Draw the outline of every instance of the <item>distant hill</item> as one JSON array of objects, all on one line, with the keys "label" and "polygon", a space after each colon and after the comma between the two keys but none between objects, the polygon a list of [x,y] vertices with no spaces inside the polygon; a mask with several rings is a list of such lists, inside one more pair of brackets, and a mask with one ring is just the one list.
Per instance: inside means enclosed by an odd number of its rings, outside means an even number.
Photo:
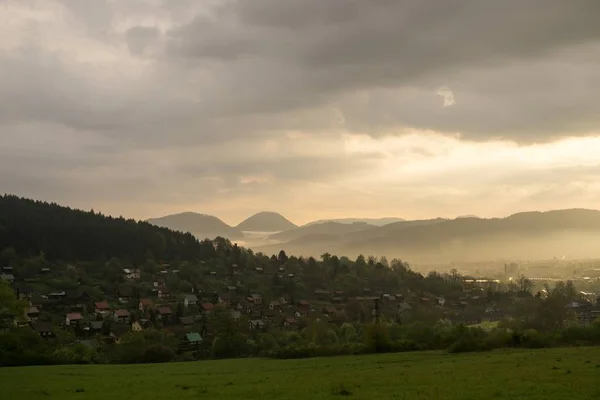
[{"label": "distant hill", "polygon": [[328,222],[333,222],[337,223],[346,224],[363,223],[375,226],[381,226],[397,222],[404,221],[404,219],[395,217],[385,217],[381,218],[351,218],[331,219],[319,220],[308,223],[304,225],[307,226],[318,224],[322,224]]},{"label": "distant hill", "polygon": [[370,229],[376,226],[361,222],[351,223],[343,223],[328,221],[329,222],[318,223],[302,226],[269,236],[269,240],[281,242],[287,242],[299,239],[303,237],[308,237],[316,235],[342,235],[354,232],[358,232]]},{"label": "distant hill", "polygon": [[239,230],[228,225],[218,218],[214,216],[190,212],[175,214],[157,218],[148,219],[147,222],[157,226],[165,227],[173,230],[192,233],[197,237],[201,239],[208,238],[212,239],[218,236],[225,237],[229,239],[239,239],[243,238],[243,233]]},{"label": "distant hill", "polygon": [[281,235],[280,238],[289,238],[288,242],[256,249],[258,251],[269,253],[277,249],[284,249],[288,254],[309,255],[317,256],[325,252],[354,256],[360,254],[383,255],[422,262],[434,262],[490,260],[502,258],[515,259],[545,259],[564,256],[577,257],[600,257],[600,210],[570,209],[545,212],[530,212],[518,213],[505,218],[494,218],[490,219],[474,218],[440,219],[416,221],[404,221],[352,232],[317,231],[306,235]]},{"label": "distant hill", "polygon": [[256,232],[280,232],[298,227],[280,214],[275,212],[260,212],[248,218],[235,227],[238,231]]}]

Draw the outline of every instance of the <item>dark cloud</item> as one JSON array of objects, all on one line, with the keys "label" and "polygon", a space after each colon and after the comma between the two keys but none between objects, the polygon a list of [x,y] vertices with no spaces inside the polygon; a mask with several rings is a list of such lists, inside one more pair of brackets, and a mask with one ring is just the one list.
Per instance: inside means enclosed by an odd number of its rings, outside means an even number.
[{"label": "dark cloud", "polygon": [[[194,60],[200,65],[210,66],[217,62],[230,85],[223,85],[226,93],[237,87],[241,93],[229,101],[230,112],[280,112],[343,101],[355,91],[366,91],[372,99],[356,109],[348,107],[349,128],[376,134],[381,130],[406,127],[460,132],[473,138],[504,137],[519,141],[543,140],[567,134],[583,134],[600,126],[600,106],[594,101],[597,84],[600,80],[600,26],[597,22],[600,4],[593,0],[563,1],[559,0],[499,1],[376,1],[260,0],[226,2],[211,15],[200,15],[193,22],[169,32],[168,55]],[[443,108],[435,90],[442,85],[448,85],[458,99],[455,106]],[[215,97],[217,105],[231,99]]]}]

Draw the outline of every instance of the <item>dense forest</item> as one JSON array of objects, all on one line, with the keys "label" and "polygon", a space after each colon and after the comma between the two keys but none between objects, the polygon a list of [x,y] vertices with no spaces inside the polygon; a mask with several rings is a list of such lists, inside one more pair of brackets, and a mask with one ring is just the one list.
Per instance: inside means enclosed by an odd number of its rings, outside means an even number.
[{"label": "dense forest", "polygon": [[193,260],[210,258],[215,250],[207,243],[201,243],[191,234],[178,232],[130,219],[115,218],[91,211],[88,212],[61,206],[57,204],[20,198],[12,195],[5,195],[0,198],[0,248],[12,247],[20,254],[36,255],[43,254],[46,259],[68,261],[105,259],[114,257],[136,263],[142,262],[150,257],[162,260]]}]

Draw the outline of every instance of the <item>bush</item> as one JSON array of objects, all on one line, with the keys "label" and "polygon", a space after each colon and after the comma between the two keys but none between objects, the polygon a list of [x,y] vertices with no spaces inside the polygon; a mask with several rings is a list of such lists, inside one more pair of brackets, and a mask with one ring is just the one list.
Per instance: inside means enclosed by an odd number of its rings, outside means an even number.
[{"label": "bush", "polygon": [[399,340],[392,343],[390,351],[393,352],[404,352],[424,350],[421,345],[413,341],[409,340]]},{"label": "bush", "polygon": [[169,347],[161,345],[155,345],[148,347],[144,353],[143,361],[147,363],[161,363],[173,361],[175,358],[175,354],[173,350]]},{"label": "bush", "polygon": [[366,345],[371,352],[378,353],[386,353],[392,351],[392,345],[389,332],[386,326],[377,324],[373,324],[366,327]]},{"label": "bush", "polygon": [[553,343],[552,339],[548,334],[544,334],[537,331],[533,329],[526,330],[521,336],[521,346],[528,348],[543,348],[550,347]]}]

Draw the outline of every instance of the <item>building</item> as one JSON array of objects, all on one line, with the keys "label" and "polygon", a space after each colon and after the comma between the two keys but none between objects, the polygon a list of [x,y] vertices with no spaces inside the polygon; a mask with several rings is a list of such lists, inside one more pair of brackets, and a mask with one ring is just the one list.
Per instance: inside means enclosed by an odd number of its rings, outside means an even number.
[{"label": "building", "polygon": [[131,315],[129,311],[125,309],[119,309],[114,312],[114,318],[115,322],[116,322],[124,324],[129,324],[131,317]]},{"label": "building", "polygon": [[110,309],[109,305],[107,301],[103,301],[94,303],[95,305],[95,313],[100,315],[104,315],[110,311]]},{"label": "building", "polygon": [[198,301],[198,299],[196,295],[192,294],[186,294],[184,298],[184,302],[183,302],[185,307],[190,307],[190,306],[194,307],[197,305]]},{"label": "building", "polygon": [[151,299],[145,298],[144,299],[140,299],[138,306],[138,309],[142,312],[146,312],[149,308],[153,306],[153,303]]},{"label": "building", "polygon": [[132,280],[140,280],[141,278],[141,271],[138,269],[124,269],[125,279]]},{"label": "building", "polygon": [[71,326],[78,325],[83,319],[82,315],[79,313],[67,313],[65,317],[65,323],[67,326]]}]

